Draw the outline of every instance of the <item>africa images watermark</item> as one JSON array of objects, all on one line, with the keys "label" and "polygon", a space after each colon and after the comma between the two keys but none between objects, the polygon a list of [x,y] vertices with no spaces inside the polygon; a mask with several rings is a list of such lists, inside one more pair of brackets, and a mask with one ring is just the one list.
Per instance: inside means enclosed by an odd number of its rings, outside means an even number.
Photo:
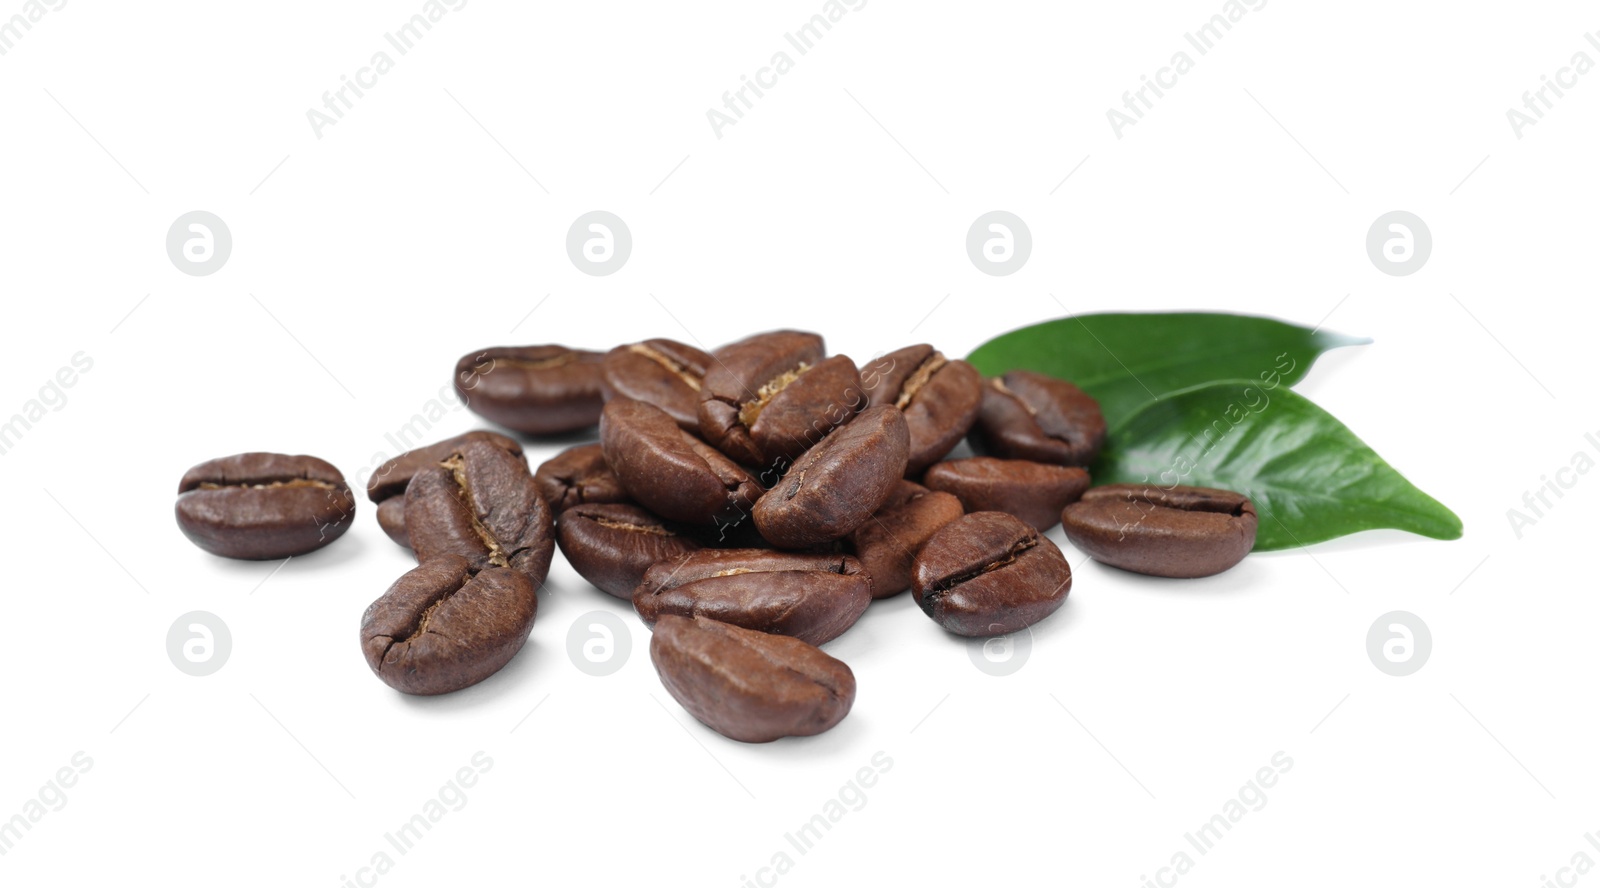
[{"label": "africa images watermark", "polygon": [[68,765],[60,767],[38,791],[35,798],[29,798],[23,804],[20,811],[8,820],[0,821],[0,856],[5,856],[50,813],[61,811],[68,803],[67,789],[74,787],[82,776],[93,768],[95,761],[81,749],[72,755]]},{"label": "africa images watermark", "polygon": [[[1581,49],[1570,57],[1569,64],[1558,69],[1553,76],[1541,75],[1541,84],[1537,89],[1526,91],[1522,94],[1522,108],[1512,107],[1505,112],[1515,137],[1519,140],[1524,138],[1525,130],[1543,120],[1547,111],[1552,110],[1555,106],[1552,95],[1556,101],[1566,97],[1566,91],[1578,86],[1579,78],[1593,71],[1597,64],[1587,51]],[[1595,51],[1600,52],[1600,31],[1584,33],[1583,37]]]},{"label": "africa images watermark", "polygon": [[17,413],[0,423],[0,456],[4,456],[14,449],[23,437],[52,412],[58,412],[66,406],[68,399],[65,389],[76,385],[81,375],[89,372],[93,366],[93,360],[86,352],[80,351],[71,356],[69,364],[60,367],[54,375],[46,380],[35,396],[24,403]]},{"label": "africa images watermark", "polygon": [[[1567,865],[1558,868],[1553,877],[1541,874],[1539,878],[1541,888],[1572,888],[1577,885],[1580,877],[1586,875],[1596,867],[1596,861],[1587,850],[1581,848],[1571,855]],[[1600,836],[1593,832],[1586,832],[1582,837],[1593,849],[1600,852]]]},{"label": "africa images watermark", "polygon": [[834,797],[828,798],[811,818],[783,836],[784,845],[770,855],[768,864],[757,869],[754,876],[740,875],[740,888],[770,888],[794,867],[796,859],[789,854],[790,848],[800,856],[808,854],[848,813],[861,811],[868,803],[867,789],[876,785],[881,776],[892,769],[894,761],[885,751],[879,750],[870,757],[870,765],[859,768],[848,782],[840,787]]},{"label": "africa images watermark", "polygon": [[[716,139],[722,139],[724,128],[737,124],[754,105],[756,100],[765,97],[765,91],[778,85],[780,77],[790,72],[795,67],[795,60],[787,50],[781,49],[772,55],[767,65],[758,69],[753,76],[741,75],[741,84],[736,90],[726,91],[722,95],[724,111],[714,107],[708,109],[706,115]],[[794,30],[783,35],[784,41],[801,56],[808,54],[833,26],[844,18],[847,12],[861,11],[869,0],[827,0],[820,12]]]},{"label": "africa images watermark", "polygon": [[[341,75],[339,88],[322,93],[322,110],[315,107],[307,109],[306,116],[317,139],[323,139],[326,128],[336,125],[365,93],[378,85],[380,77],[390,72],[395,66],[395,61],[388,51],[380,49],[372,55],[367,65],[357,70],[353,76]],[[386,32],[382,38],[401,56],[407,55],[448,12],[462,9],[468,0],[427,0],[420,11],[391,32]]]},{"label": "africa images watermark", "polygon": [[[1183,452],[1174,456],[1168,468],[1160,473],[1157,487],[1169,491],[1180,485],[1233,430],[1267,409],[1271,403],[1269,392],[1277,388],[1287,374],[1294,373],[1298,363],[1287,351],[1275,357],[1274,369],[1259,372],[1260,384],[1241,387],[1239,401],[1230,401],[1214,419],[1192,439],[1199,449],[1198,456],[1191,458]],[[1147,474],[1143,482],[1152,483]]]},{"label": "africa images watermark", "polygon": [[[438,435],[431,430],[448,416],[458,413],[467,407],[467,403],[457,391],[453,383],[447,383],[439,388],[435,395],[424,402],[408,421],[383,435],[385,442],[394,452],[374,451],[369,463],[358,470],[354,477],[359,486],[367,485],[373,473],[394,457],[422,446]],[[465,385],[469,388],[476,387],[477,379],[475,374]]]},{"label": "africa images watermark", "polygon": [[34,25],[40,22],[48,12],[60,10],[67,4],[67,0],[28,0],[22,7],[21,12],[14,14],[9,20],[0,21],[0,57],[8,54],[27,32],[31,31]]},{"label": "africa images watermark", "polygon": [[1153,877],[1140,874],[1139,881],[1140,888],[1171,888],[1194,867],[1196,860],[1189,852],[1191,848],[1202,857],[1210,853],[1249,813],[1262,811],[1269,801],[1266,790],[1275,787],[1282,776],[1293,768],[1294,760],[1281,750],[1272,755],[1268,766],[1261,766],[1247,783],[1240,787],[1235,797],[1224,800],[1219,811],[1192,831],[1185,833],[1182,838],[1185,846],[1171,854],[1167,865],[1158,869]]},{"label": "africa images watermark", "polygon": [[469,801],[466,789],[476,786],[481,776],[493,768],[494,760],[481,749],[471,756],[470,766],[461,766],[447,782],[421,804],[419,811],[382,837],[382,845],[369,856],[368,865],[357,868],[354,877],[340,876],[341,888],[370,888],[393,868],[396,860],[391,851],[402,857],[412,851],[447,814],[461,811]]},{"label": "africa images watermark", "polygon": [[[1573,489],[1582,477],[1595,467],[1596,459],[1583,449],[1573,452],[1568,464],[1556,470],[1553,479],[1547,475],[1541,475],[1540,484],[1531,490],[1524,492],[1522,502],[1525,512],[1514,507],[1507,510],[1506,516],[1517,540],[1522,539],[1525,527],[1532,527],[1547,515],[1565,495],[1565,491]],[[1596,453],[1600,453],[1600,431],[1585,434],[1585,441]]]},{"label": "africa images watermark", "polygon": [[[1181,77],[1189,73],[1195,66],[1195,59],[1185,50],[1179,50],[1171,55],[1167,65],[1157,70],[1154,76],[1142,75],[1138,89],[1122,93],[1122,111],[1115,107],[1107,109],[1106,115],[1114,134],[1119,140],[1123,138],[1125,129],[1138,123],[1155,106],[1150,94],[1157,100],[1165,97],[1165,91],[1177,86]],[[1193,31],[1184,33],[1184,40],[1201,56],[1207,55],[1248,12],[1259,11],[1266,5],[1267,0],[1228,0],[1219,12]]]}]

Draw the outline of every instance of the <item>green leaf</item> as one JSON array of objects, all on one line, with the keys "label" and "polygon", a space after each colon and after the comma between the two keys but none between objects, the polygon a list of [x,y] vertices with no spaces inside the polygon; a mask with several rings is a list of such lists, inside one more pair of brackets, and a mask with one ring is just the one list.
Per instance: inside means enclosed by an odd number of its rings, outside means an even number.
[{"label": "green leaf", "polygon": [[1319,355],[1332,348],[1371,342],[1367,339],[1310,329],[1269,318],[1222,313],[1106,313],[1071,316],[1014,330],[983,343],[966,358],[986,376],[996,376],[1013,369],[1028,369],[1073,382],[1098,400],[1109,425],[1113,426],[1168,392],[1220,379],[1253,379],[1269,385],[1292,385],[1304,376]]},{"label": "green leaf", "polygon": [[1368,529],[1395,528],[1439,539],[1459,539],[1463,524],[1453,512],[1408,482],[1341,422],[1305,398],[1281,386],[1270,389],[1256,380],[1235,380],[1208,384],[1168,394],[1114,428],[1092,474],[1096,483],[1142,483],[1217,487],[1242,492],[1254,502],[1259,516],[1256,552],[1309,544]]}]

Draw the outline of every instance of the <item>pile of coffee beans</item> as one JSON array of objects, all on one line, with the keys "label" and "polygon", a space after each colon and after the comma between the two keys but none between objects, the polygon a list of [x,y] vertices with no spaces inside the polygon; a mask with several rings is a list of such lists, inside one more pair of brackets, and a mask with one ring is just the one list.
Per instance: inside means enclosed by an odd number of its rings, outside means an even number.
[{"label": "pile of coffee beans", "polygon": [[[489,348],[466,355],[456,365],[455,386],[470,410],[526,436],[563,435],[598,425],[599,441],[570,447],[530,472],[520,442],[501,433],[475,431],[400,455],[376,470],[367,488],[385,534],[414,552],[419,565],[395,581],[363,614],[359,638],[367,663],[382,681],[407,694],[442,694],[477,683],[510,662],[529,637],[554,549],[602,592],[629,601],[652,631],[651,658],[667,691],[700,721],[732,739],[755,742],[823,732],[845,718],[856,696],[852,670],[818,648],[848,630],[876,600],[911,591],[922,611],[947,632],[972,638],[1007,634],[1039,622],[1062,607],[1073,582],[1069,563],[1044,533],[1060,522],[1072,543],[1104,564],[1159,577],[1202,577],[1229,569],[1253,548],[1257,516],[1248,498],[1222,489],[1092,484],[1087,467],[1105,442],[1106,425],[1096,401],[1070,382],[1020,370],[986,381],[971,365],[919,343],[859,365],[843,355],[828,356],[820,335],[786,329],[758,334],[709,352],[661,338],[594,353],[555,345]],[[279,558],[320,549],[348,529],[356,503],[338,470],[315,457],[253,453],[204,462],[184,475],[176,512],[182,532],[208,552],[234,558]],[[978,457],[945,459],[966,438]]]}]

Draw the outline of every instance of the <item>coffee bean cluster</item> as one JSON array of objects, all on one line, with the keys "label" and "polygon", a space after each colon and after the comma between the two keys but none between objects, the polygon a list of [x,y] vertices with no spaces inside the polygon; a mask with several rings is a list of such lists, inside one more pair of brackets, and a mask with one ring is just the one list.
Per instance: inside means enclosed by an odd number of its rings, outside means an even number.
[{"label": "coffee bean cluster", "polygon": [[[1060,609],[1072,585],[1071,567],[1044,533],[1060,521],[1073,543],[1103,563],[1157,577],[1200,577],[1226,570],[1251,551],[1257,519],[1249,499],[1226,490],[1138,485],[1090,486],[1089,466],[1105,442],[1106,426],[1097,402],[1072,383],[1021,370],[985,380],[971,365],[919,343],[862,363],[828,353],[818,334],[784,329],[755,335],[708,352],[674,340],[654,339],[599,353],[551,345],[483,349],[458,361],[454,386],[474,413],[527,436],[564,435],[599,425],[599,442],[573,445],[531,472],[517,439],[479,430],[403,454],[378,468],[367,487],[382,529],[419,561],[365,610],[359,634],[363,653],[377,677],[406,694],[442,694],[479,682],[508,663],[528,638],[554,547],[599,590],[629,601],[652,631],[651,656],[665,687],[692,715],[729,738],[752,742],[823,732],[846,717],[856,694],[852,670],[818,648],[848,630],[875,600],[910,591],[924,613],[947,631],[968,638],[1001,635],[1028,627]],[[184,476],[177,508],[179,526],[202,549],[231,558],[279,558],[320,548],[347,529],[356,505],[339,471],[314,457],[246,454],[201,464]],[[965,437],[978,457],[945,459]]]}]

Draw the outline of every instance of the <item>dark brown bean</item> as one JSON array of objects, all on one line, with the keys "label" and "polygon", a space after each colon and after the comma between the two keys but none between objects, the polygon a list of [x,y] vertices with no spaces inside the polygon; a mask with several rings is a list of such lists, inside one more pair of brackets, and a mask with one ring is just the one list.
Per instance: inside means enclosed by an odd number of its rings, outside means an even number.
[{"label": "dark brown bean", "polygon": [[967,361],[948,359],[930,345],[920,344],[900,349],[862,367],[861,373],[870,406],[890,404],[905,413],[910,439],[907,476],[918,475],[951,451],[968,432],[977,418],[982,395],[982,378]]},{"label": "dark brown bean", "polygon": [[597,422],[603,403],[601,375],[602,354],[554,345],[488,348],[464,355],[457,363],[454,386],[471,411],[505,427],[529,435],[552,435],[590,427]]},{"label": "dark brown bean", "polygon": [[963,504],[950,493],[933,491],[909,481],[901,481],[878,511],[848,536],[850,550],[859,558],[873,582],[872,594],[875,599],[890,597],[910,589],[912,567],[917,551],[936,530],[963,515]]},{"label": "dark brown bean", "polygon": [[988,381],[985,385],[978,419],[969,435],[974,447],[981,453],[1004,458],[1024,459],[1063,465],[1090,465],[1104,442],[1106,426],[1097,401],[1071,383],[1033,372],[1017,370]]},{"label": "dark brown bean", "polygon": [[705,549],[652,565],[633,594],[634,607],[646,624],[654,624],[665,615],[704,616],[756,631],[786,635],[819,645],[838,636],[856,622],[870,603],[873,582],[858,560],[850,556],[780,552],[756,549]]},{"label": "dark brown bean", "polygon": [[698,414],[701,435],[708,442],[742,464],[766,467],[795,458],[836,426],[848,421],[866,403],[856,366],[846,358],[824,359],[824,341],[816,334],[785,330],[759,334],[719,348],[703,383]]},{"label": "dark brown bean", "polygon": [[847,665],[798,639],[760,633],[701,617],[692,620],[669,615],[657,622],[650,646],[651,658],[666,689],[691,714],[718,733],[742,742],[767,742],[784,737],[817,735],[837,725],[849,712],[856,694],[855,677]]},{"label": "dark brown bean", "polygon": [[697,348],[669,339],[653,339],[617,348],[606,354],[602,367],[604,391],[607,400],[623,397],[650,403],[663,409],[685,430],[698,433],[699,427],[697,416],[703,378],[713,360],[712,356]]},{"label": "dark brown bean", "polygon": [[1067,537],[1074,545],[1102,563],[1143,574],[1176,578],[1194,578],[1215,575],[1238,564],[1254,547],[1258,521],[1253,503],[1242,494],[1220,489],[1180,486],[1169,488],[1139,484],[1113,484],[1090,489],[1079,502],[1068,506],[1060,516]]},{"label": "dark brown bean", "polygon": [[699,544],[677,527],[637,506],[625,504],[581,504],[560,513],[556,529],[557,541],[563,554],[582,577],[611,595],[629,600],[651,566],[659,562],[685,555],[700,548]]},{"label": "dark brown bean", "polygon": [[425,563],[448,553],[465,557],[474,571],[505,566],[524,573],[537,589],[545,578],[554,548],[551,512],[538,493],[524,459],[482,440],[466,442],[438,465],[416,472],[406,491],[405,523],[418,560]]},{"label": "dark brown bean", "polygon": [[399,578],[363,615],[360,636],[363,653],[372,671],[388,685],[407,694],[432,695],[454,691],[476,683],[498,671],[522,648],[532,628],[537,608],[536,585],[522,572],[500,568],[475,571],[465,558],[447,553],[428,561]]},{"label": "dark brown bean", "polygon": [[1046,531],[1058,523],[1062,508],[1080,498],[1091,482],[1086,469],[1022,460],[1007,460],[988,457],[977,457],[937,463],[928,470],[923,482],[930,488],[955,494],[967,512],[998,511],[1014,515],[1040,531]]},{"label": "dark brown bean", "polygon": [[539,491],[556,516],[568,509],[581,504],[623,503],[630,500],[620,481],[605,460],[602,447],[598,442],[568,448],[540,465],[534,473],[534,480]]},{"label": "dark brown bean", "polygon": [[757,501],[752,515],[762,536],[780,548],[801,548],[841,538],[865,522],[880,507],[903,476],[908,445],[908,433],[903,415],[891,406],[879,406],[864,411],[856,419],[825,438],[790,467],[780,482]]},{"label": "dark brown bean", "polygon": [[347,532],[355,512],[355,498],[340,472],[328,462],[312,456],[251,452],[207,461],[189,469],[181,479],[175,509],[177,524],[188,539],[203,550],[224,557],[259,560],[301,555],[326,546]]},{"label": "dark brown bean", "polygon": [[376,508],[376,517],[380,527],[393,542],[407,549],[411,548],[409,536],[404,523],[404,496],[394,496],[381,502]]},{"label": "dark brown bean", "polygon": [[664,518],[696,524],[737,523],[744,519],[762,490],[752,475],[720,452],[679,428],[665,412],[644,402],[617,398],[606,405],[601,419],[600,436],[605,459],[634,500]]},{"label": "dark brown bean", "polygon": [[920,608],[945,629],[958,635],[979,637],[1005,634],[1031,625],[1055,612],[1064,602],[1071,586],[1071,568],[1057,546],[1021,520],[1001,512],[976,512],[952,522],[937,530],[918,553],[913,570],[913,592]]},{"label": "dark brown bean", "polygon": [[377,519],[384,532],[397,543],[408,548],[410,544],[404,523],[404,493],[411,479],[419,470],[435,466],[468,441],[485,441],[520,457],[523,453],[522,445],[510,437],[490,431],[476,430],[406,452],[382,464],[368,480],[367,491],[369,499],[377,505]]},{"label": "dark brown bean", "polygon": [[867,403],[857,367],[848,356],[833,356],[799,372],[791,381],[775,383],[778,387],[770,397],[745,404],[740,413],[741,422],[747,423],[750,437],[763,459],[761,464],[776,478],[794,460],[836,428],[850,421]]}]

